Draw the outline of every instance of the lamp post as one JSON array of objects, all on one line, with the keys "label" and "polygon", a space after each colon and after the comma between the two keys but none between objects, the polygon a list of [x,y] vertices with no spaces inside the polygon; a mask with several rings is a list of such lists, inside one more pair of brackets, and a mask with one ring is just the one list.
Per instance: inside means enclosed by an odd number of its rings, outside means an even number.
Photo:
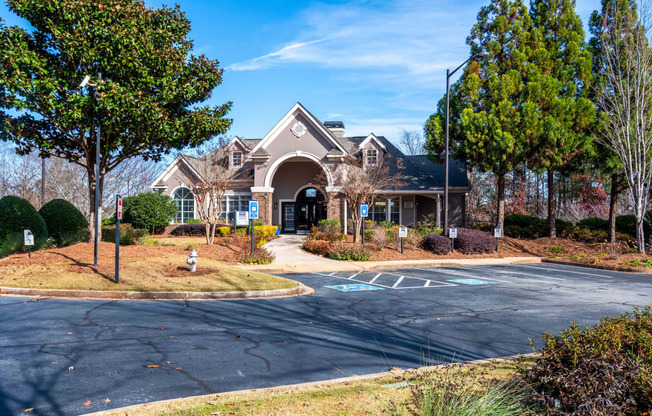
[{"label": "lamp post", "polygon": [[449,196],[449,129],[450,107],[450,77],[471,60],[477,57],[486,55],[483,53],[478,53],[471,56],[455,69],[451,71],[447,68],[446,75],[446,107],[445,130],[445,161],[444,206],[444,223],[443,232],[447,237],[449,233],[449,202],[448,204]]},{"label": "lamp post", "polygon": [[[99,107],[96,112],[96,141],[95,164],[95,196],[94,217],[95,221],[94,228],[94,266],[97,266],[98,260],[98,252],[100,225],[99,216],[99,200],[100,196],[99,191],[100,161],[100,140],[101,132],[99,112]],[[90,78],[87,74],[81,82],[80,87],[90,86],[95,87],[94,94],[97,105],[97,88],[98,84],[89,84]],[[101,81],[102,77],[101,73],[98,73],[98,83]]]}]

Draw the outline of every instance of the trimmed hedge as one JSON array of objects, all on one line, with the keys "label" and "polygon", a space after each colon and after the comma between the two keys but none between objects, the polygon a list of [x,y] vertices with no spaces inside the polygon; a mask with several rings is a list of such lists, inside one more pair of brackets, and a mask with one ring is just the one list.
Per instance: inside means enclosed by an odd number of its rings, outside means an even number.
[{"label": "trimmed hedge", "polygon": [[[173,236],[206,236],[206,228],[204,224],[182,224],[175,227],[169,234]],[[276,234],[278,228],[277,226],[263,225],[255,226],[255,236],[261,236],[264,238],[268,238]],[[232,235],[233,231],[233,226],[221,226],[216,228],[215,236],[224,237]],[[248,227],[244,226],[239,226],[236,230],[237,234],[242,236],[247,235]]]},{"label": "trimmed hedge", "polygon": [[162,229],[169,224],[176,217],[178,209],[174,200],[170,197],[166,195],[157,193],[148,192],[132,196],[123,199],[123,222],[131,224],[135,228],[151,230]]},{"label": "trimmed hedge", "polygon": [[450,253],[451,249],[451,241],[448,237],[438,234],[428,234],[421,239],[420,247],[426,251],[430,251],[436,254],[444,255]]},{"label": "trimmed hedge", "polygon": [[71,203],[62,199],[54,199],[45,204],[39,211],[46,224],[49,236],[53,239],[58,247],[62,247],[76,242],[83,241],[88,237],[88,222],[83,214]]},{"label": "trimmed hedge", "polygon": [[206,236],[205,224],[182,224],[175,227],[170,233],[170,235],[175,236]]},{"label": "trimmed hedge", "polygon": [[492,234],[478,230],[473,229],[459,228],[458,231],[458,236],[455,242],[455,247],[464,254],[479,254],[492,253],[496,251],[496,240]]},{"label": "trimmed hedge", "polygon": [[32,248],[37,249],[43,246],[47,241],[48,236],[46,223],[36,209],[25,199],[14,196],[5,196],[0,201],[0,256],[4,256],[25,249],[24,242],[24,230],[28,229],[34,234],[35,244]]},{"label": "trimmed hedge", "polygon": [[604,231],[608,231],[609,221],[601,218],[595,217],[590,217],[580,220],[576,225],[581,228],[588,229],[594,231],[599,230]]}]

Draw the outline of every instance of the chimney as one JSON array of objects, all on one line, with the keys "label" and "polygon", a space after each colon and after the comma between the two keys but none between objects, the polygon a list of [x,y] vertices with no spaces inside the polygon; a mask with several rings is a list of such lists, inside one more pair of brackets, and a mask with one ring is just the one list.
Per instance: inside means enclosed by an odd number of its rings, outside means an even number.
[{"label": "chimney", "polygon": [[342,121],[325,121],[324,123],[325,127],[327,127],[336,138],[339,138],[344,137],[345,133],[345,129],[344,125]]}]

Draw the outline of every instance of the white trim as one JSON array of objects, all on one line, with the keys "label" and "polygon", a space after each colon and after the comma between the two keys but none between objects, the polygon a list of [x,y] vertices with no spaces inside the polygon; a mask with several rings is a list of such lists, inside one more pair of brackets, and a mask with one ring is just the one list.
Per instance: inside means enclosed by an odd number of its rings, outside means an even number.
[{"label": "white trim", "polygon": [[264,181],[264,187],[271,188],[272,181],[275,174],[279,166],[285,161],[292,158],[296,157],[300,157],[309,159],[315,162],[323,169],[327,176],[328,186],[332,186],[333,182],[331,174],[329,170],[325,164],[318,158],[313,154],[301,151],[294,152],[288,153],[280,157],[271,165],[266,174]]},{"label": "white trim", "polygon": [[156,184],[160,181],[166,182],[174,171],[178,168],[177,163],[178,161],[181,157],[180,153],[166,168],[161,174],[157,176],[150,186],[151,189],[156,188]]},{"label": "white trim", "polygon": [[[295,202],[296,199],[295,197],[295,200],[289,199],[279,199],[278,202],[278,216],[279,220],[278,222],[278,226],[282,229],[283,226],[282,221],[282,211],[283,211],[282,207],[283,202]],[[295,226],[295,230],[293,231],[296,231],[296,223]]]},{"label": "white trim", "polygon": [[308,112],[302,104],[298,102],[292,108],[265,136],[251,151],[252,154],[261,148],[266,148],[272,141],[276,139],[283,130],[294,118],[297,112],[302,114],[304,118],[311,122],[316,129],[321,132],[324,137],[332,143],[332,144],[346,155],[348,153],[339,143],[335,138],[333,134]]},{"label": "white trim", "polygon": [[274,192],[274,188],[272,187],[252,187],[250,188],[252,193],[272,193]]},{"label": "white trim", "polygon": [[344,235],[347,235],[348,229],[348,204],[346,199],[344,197]]},{"label": "white trim", "polygon": [[373,133],[371,133],[360,143],[359,148],[361,149],[370,141],[372,140],[376,142],[384,151],[387,151],[386,147],[383,144]]},{"label": "white trim", "polygon": [[247,146],[242,141],[238,136],[234,136],[230,142],[226,144],[225,148],[227,148],[233,144],[234,143],[238,143],[243,149],[244,150],[248,150]]},{"label": "white trim", "polygon": [[328,186],[324,188],[325,192],[329,193],[332,192],[341,192],[342,188],[342,186]]},{"label": "white trim", "polygon": [[[229,166],[231,169],[238,168],[242,167],[244,164],[244,152],[241,150],[233,150],[229,152],[230,154],[230,166]],[[234,156],[235,152],[240,153],[240,164],[237,166],[235,166],[233,160],[234,160]]]}]

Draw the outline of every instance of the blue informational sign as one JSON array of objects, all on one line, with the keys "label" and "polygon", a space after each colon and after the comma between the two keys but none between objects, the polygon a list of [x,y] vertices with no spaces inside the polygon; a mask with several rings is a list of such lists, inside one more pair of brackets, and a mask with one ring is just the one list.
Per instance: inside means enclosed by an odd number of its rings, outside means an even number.
[{"label": "blue informational sign", "polygon": [[250,200],[249,203],[249,218],[252,219],[258,219],[258,201],[254,200]]},{"label": "blue informational sign", "polygon": [[360,207],[360,213],[361,217],[368,217],[368,204],[361,204]]}]

